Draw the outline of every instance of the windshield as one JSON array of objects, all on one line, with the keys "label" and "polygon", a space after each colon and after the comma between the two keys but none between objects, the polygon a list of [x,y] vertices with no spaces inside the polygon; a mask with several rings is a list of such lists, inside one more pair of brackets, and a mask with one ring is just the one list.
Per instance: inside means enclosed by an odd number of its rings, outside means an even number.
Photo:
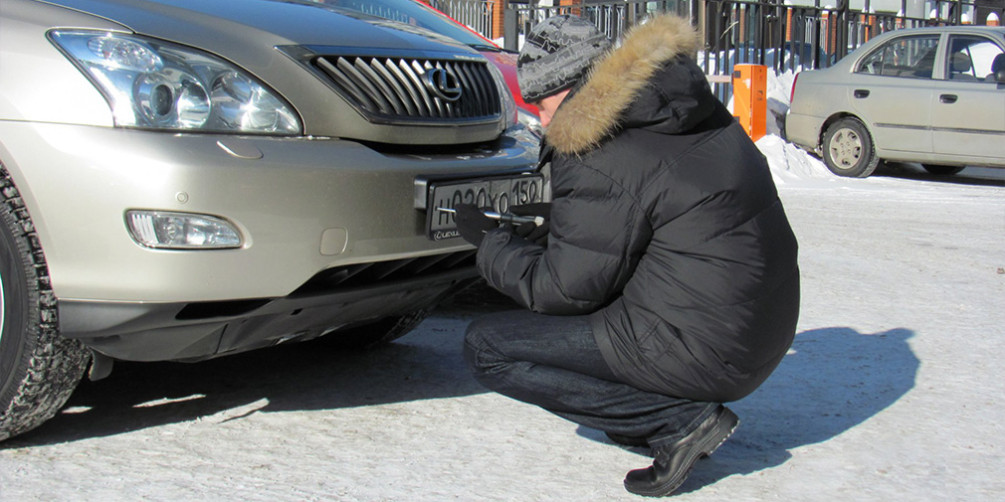
[{"label": "windshield", "polygon": [[312,2],[357,12],[364,14],[383,18],[426,29],[451,38],[469,46],[482,49],[489,48],[496,48],[492,44],[464,26],[444,15],[415,0],[311,0]]}]

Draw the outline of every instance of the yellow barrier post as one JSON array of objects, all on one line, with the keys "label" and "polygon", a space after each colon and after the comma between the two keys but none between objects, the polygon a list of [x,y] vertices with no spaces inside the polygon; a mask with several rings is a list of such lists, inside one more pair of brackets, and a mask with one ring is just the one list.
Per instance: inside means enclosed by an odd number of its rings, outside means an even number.
[{"label": "yellow barrier post", "polygon": [[733,114],[752,140],[756,141],[766,134],[767,100],[766,90],[767,78],[767,67],[763,65],[745,64],[736,64],[734,68],[732,80],[733,88]]}]

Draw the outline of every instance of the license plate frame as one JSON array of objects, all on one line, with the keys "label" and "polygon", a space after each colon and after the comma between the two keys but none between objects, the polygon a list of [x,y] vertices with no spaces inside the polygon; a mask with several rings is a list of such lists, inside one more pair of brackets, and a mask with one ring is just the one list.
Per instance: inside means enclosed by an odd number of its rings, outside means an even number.
[{"label": "license plate frame", "polygon": [[432,182],[428,184],[426,215],[427,238],[436,241],[459,237],[453,213],[438,210],[439,207],[452,209],[455,205],[464,203],[473,204],[479,207],[492,207],[496,212],[506,213],[510,206],[542,202],[544,195],[544,176],[538,173],[511,176],[491,177]]}]

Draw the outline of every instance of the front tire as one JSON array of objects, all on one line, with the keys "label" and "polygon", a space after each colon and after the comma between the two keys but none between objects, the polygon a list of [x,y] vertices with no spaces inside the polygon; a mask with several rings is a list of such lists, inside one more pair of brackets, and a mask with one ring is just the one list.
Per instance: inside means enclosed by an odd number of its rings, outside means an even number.
[{"label": "front tire", "polygon": [[333,333],[325,337],[327,345],[343,350],[366,350],[385,345],[396,339],[401,337],[413,330],[431,313],[427,309],[420,309],[404,315],[386,318],[375,322]]},{"label": "front tire", "polygon": [[65,403],[82,377],[90,358],[88,353],[79,341],[62,338],[58,332],[57,302],[49,284],[47,265],[30,217],[5,168],[0,164],[0,441],[31,430],[54,416]]},{"label": "front tire", "polygon": [[826,129],[823,140],[823,157],[826,165],[835,174],[845,177],[865,178],[872,174],[879,164],[879,159],[875,154],[874,144],[868,131],[862,122],[852,117],[845,117],[835,122]]}]

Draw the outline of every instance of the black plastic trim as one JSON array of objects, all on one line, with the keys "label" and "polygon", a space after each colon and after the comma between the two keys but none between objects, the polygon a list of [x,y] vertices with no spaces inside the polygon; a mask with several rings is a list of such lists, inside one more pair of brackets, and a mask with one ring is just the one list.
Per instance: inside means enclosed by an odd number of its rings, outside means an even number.
[{"label": "black plastic trim", "polygon": [[[413,261],[403,264],[395,263],[400,273],[377,278],[372,272],[392,266],[388,264],[371,264],[372,270],[352,281],[333,282],[329,274],[340,275],[337,271],[321,274],[288,297],[214,302],[179,303],[147,303],[65,300],[59,300],[60,331],[63,336],[80,340],[95,351],[116,359],[136,361],[200,360],[272,345],[294,339],[309,339],[347,327],[432,307],[442,299],[477,279],[477,272],[471,263],[456,255],[438,256],[435,263]],[[452,265],[435,273],[423,268],[417,276],[414,267],[409,275],[406,269],[417,265]]]}]

